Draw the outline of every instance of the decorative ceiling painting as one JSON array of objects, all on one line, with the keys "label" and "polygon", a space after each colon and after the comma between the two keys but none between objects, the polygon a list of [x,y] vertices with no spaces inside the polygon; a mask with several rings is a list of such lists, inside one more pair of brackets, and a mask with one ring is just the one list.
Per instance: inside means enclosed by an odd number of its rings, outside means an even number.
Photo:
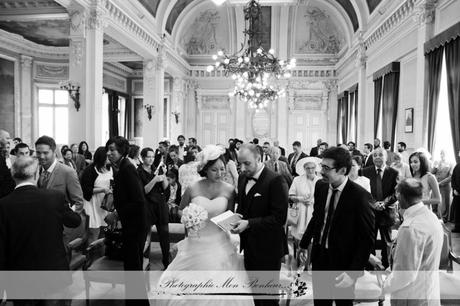
[{"label": "decorative ceiling painting", "polygon": [[69,46],[70,24],[69,20],[41,20],[39,21],[0,21],[0,28],[6,31],[18,34],[29,40],[42,45],[58,47]]},{"label": "decorative ceiling painting", "polygon": [[341,27],[334,23],[334,19],[329,16],[326,10],[315,5],[316,6],[304,6],[298,7],[296,22],[296,31],[295,50],[296,54],[337,54],[344,47],[345,43],[344,34],[339,29]]},{"label": "decorative ceiling painting", "polygon": [[190,3],[194,1],[195,0],[178,0],[172,9],[168,17],[165,28],[168,33],[172,35],[173,28],[179,16],[182,12]]},{"label": "decorative ceiling painting", "polygon": [[153,17],[156,17],[157,11],[161,0],[138,0],[145,8]]},{"label": "decorative ceiling painting", "polygon": [[210,4],[209,6],[205,6],[191,17],[184,28],[184,33],[180,35],[181,39],[179,43],[188,55],[209,55],[217,53],[218,50],[228,50],[229,33],[228,26],[228,21],[225,7],[216,7]]}]

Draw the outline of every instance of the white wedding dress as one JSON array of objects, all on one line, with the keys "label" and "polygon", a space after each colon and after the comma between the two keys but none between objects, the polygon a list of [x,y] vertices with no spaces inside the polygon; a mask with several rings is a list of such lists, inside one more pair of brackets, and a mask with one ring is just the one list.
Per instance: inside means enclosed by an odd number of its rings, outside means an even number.
[{"label": "white wedding dress", "polygon": [[[188,237],[176,244],[178,249],[177,255],[162,275],[158,284],[158,290],[163,293],[160,304],[171,305],[201,305],[205,304],[214,305],[254,305],[250,290],[243,285],[248,283],[247,275],[244,269],[244,257],[237,253],[237,249],[231,239],[229,234],[210,221],[210,219],[226,211],[228,203],[226,197],[220,196],[211,200],[203,196],[196,196],[191,201],[207,210],[208,214],[205,227],[200,230],[197,236]],[[192,284],[205,283],[208,279],[207,288],[200,288],[196,291],[184,288],[183,284]],[[226,280],[233,277],[231,284],[239,284],[235,287],[223,286]],[[201,295],[204,293],[209,295]]]}]

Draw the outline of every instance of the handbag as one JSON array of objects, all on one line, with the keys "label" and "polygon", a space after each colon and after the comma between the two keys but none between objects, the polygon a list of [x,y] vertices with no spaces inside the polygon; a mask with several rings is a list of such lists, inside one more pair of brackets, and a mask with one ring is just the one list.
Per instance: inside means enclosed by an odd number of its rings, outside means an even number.
[{"label": "handbag", "polygon": [[105,247],[105,257],[106,255],[109,259],[116,260],[123,260],[123,252],[122,229],[118,228],[105,227],[104,230],[105,237],[104,241]]},{"label": "handbag", "polygon": [[297,225],[297,224],[299,217],[299,209],[297,205],[298,204],[292,204],[290,205],[292,206],[288,207],[287,220],[287,224],[290,225]]},{"label": "handbag", "polygon": [[102,201],[100,208],[109,212],[113,212],[115,210],[114,205],[114,201],[113,194],[111,193],[106,193]]}]

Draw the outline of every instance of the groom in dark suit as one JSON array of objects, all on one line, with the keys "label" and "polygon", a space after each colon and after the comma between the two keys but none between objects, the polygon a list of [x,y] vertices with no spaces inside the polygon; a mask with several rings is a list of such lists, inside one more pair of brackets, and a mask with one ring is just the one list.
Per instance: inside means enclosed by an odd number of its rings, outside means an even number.
[{"label": "groom in dark suit", "polygon": [[314,306],[323,305],[332,306],[333,299],[339,305],[353,305],[354,287],[357,278],[362,275],[374,245],[374,214],[370,205],[371,196],[365,189],[347,178],[351,167],[351,156],[348,151],[339,147],[332,147],[324,152],[321,164],[321,171],[324,181],[318,181],[315,187],[314,198],[314,209],[312,218],[307,227],[300,244],[300,258],[305,262],[308,247],[313,239],[311,253]]},{"label": "groom in dark suit", "polygon": [[[287,252],[287,243],[284,226],[286,222],[288,203],[288,187],[283,177],[266,168],[262,162],[260,153],[256,145],[246,144],[241,146],[238,155],[238,160],[241,165],[242,174],[239,178],[238,185],[238,206],[237,211],[243,219],[235,223],[232,232],[240,234],[241,242],[240,246],[244,253],[245,268],[249,271],[274,271],[275,283],[279,278],[279,273],[281,266],[281,259]],[[255,300],[255,305],[277,305],[279,300]]]}]

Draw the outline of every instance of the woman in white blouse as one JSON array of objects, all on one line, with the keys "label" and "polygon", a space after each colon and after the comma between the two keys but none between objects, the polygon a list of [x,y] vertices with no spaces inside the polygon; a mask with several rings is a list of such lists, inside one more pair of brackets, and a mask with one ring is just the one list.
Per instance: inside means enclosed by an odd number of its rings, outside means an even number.
[{"label": "woman in white blouse", "polygon": [[299,216],[296,225],[291,225],[291,233],[297,242],[300,241],[312,216],[314,199],[314,191],[316,182],[321,178],[316,175],[316,172],[320,159],[312,157],[307,157],[298,161],[296,167],[296,171],[300,176],[295,177],[289,191],[289,198],[297,207]]},{"label": "woman in white blouse", "polygon": [[349,179],[362,187],[370,193],[371,191],[370,185],[370,181],[367,177],[363,176],[359,176],[359,170],[361,169],[362,165],[362,157],[358,155],[356,155],[352,157],[352,166],[348,175]]}]

